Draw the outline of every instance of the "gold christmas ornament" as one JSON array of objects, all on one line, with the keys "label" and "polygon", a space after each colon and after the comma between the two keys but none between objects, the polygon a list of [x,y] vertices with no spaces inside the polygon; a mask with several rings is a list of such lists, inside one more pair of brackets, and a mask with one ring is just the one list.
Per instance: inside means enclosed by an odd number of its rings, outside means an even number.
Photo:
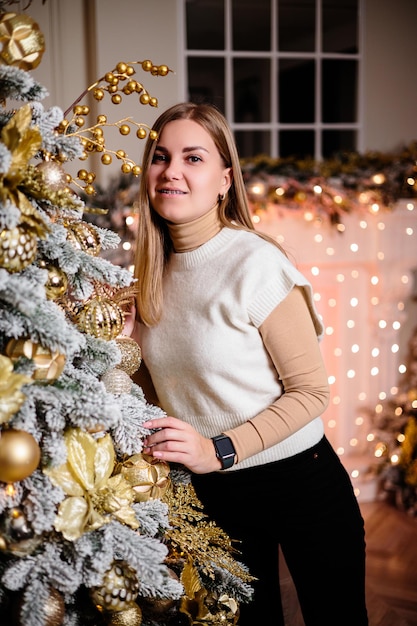
[{"label": "gold christmas ornament", "polygon": [[[54,588],[50,587],[48,597],[43,602],[43,617],[42,626],[61,626],[65,616],[65,603],[62,595]],[[22,601],[20,598],[15,608],[16,620],[16,626],[25,626],[27,621],[24,622],[20,621],[20,612]]]},{"label": "gold christmas ornament", "polygon": [[117,303],[107,298],[98,298],[89,301],[82,309],[78,316],[78,324],[82,331],[105,340],[111,340],[116,338],[120,333],[124,324],[124,313]]},{"label": "gold christmas ornament", "polygon": [[92,256],[97,256],[100,252],[101,247],[99,235],[94,226],[86,222],[80,221],[76,221],[65,224],[67,231],[67,240],[73,245],[75,249],[80,250]]},{"label": "gold christmas ornament", "polygon": [[140,347],[135,340],[130,337],[123,335],[119,335],[116,339],[117,345],[121,353],[121,362],[116,367],[124,371],[130,376],[134,374],[140,367],[142,355]]},{"label": "gold christmas ornament", "polygon": [[170,485],[170,480],[169,475],[170,469],[169,464],[165,462],[144,454],[139,453],[130,457],[121,464],[120,471],[124,477],[133,488],[135,495],[135,501],[141,502],[153,499],[158,499],[162,497]]},{"label": "gold christmas ornament", "polygon": [[[149,598],[139,597],[137,601],[146,614],[153,618],[157,618],[166,615],[169,610],[174,607],[179,603],[179,600],[171,598],[154,598],[156,597]],[[179,582],[179,578],[175,572],[172,569],[168,568],[168,572],[170,577],[175,580]]]},{"label": "gold christmas ornament", "polygon": [[107,622],[108,626],[141,626],[142,622],[142,612],[139,606],[133,603],[130,607],[122,611],[112,612],[109,616]]},{"label": "gold christmas ornament", "polygon": [[22,480],[33,473],[39,464],[41,455],[39,445],[31,434],[23,430],[5,429],[0,432],[0,481],[10,483],[17,482]]},{"label": "gold christmas ornament", "polygon": [[13,361],[5,355],[0,355],[0,425],[8,422],[13,415],[17,412],[27,397],[21,390],[22,386],[26,384],[31,384],[34,380],[24,375],[13,372]]},{"label": "gold christmas ornament", "polygon": [[61,164],[54,161],[44,161],[38,165],[37,165],[36,169],[42,172],[45,184],[50,188],[56,191],[62,189],[64,189],[67,185],[67,175]]},{"label": "gold christmas ornament", "polygon": [[5,228],[0,233],[0,266],[6,269],[10,272],[19,272],[32,263],[37,253],[37,237],[35,232],[22,224],[10,229]]},{"label": "gold christmas ornament", "polygon": [[32,375],[33,380],[44,383],[51,383],[58,379],[64,369],[66,358],[64,354],[52,350],[39,344],[33,342],[29,339],[20,338],[22,339],[10,339],[6,346],[6,354],[12,361],[16,361],[18,358],[25,357],[32,360],[35,366],[35,369]]},{"label": "gold christmas ornament", "polygon": [[47,281],[45,285],[45,290],[47,298],[51,300],[58,299],[63,296],[66,292],[68,287],[68,279],[65,273],[59,268],[55,266],[51,265],[46,267],[48,271],[48,276]]},{"label": "gold christmas ornament", "polygon": [[101,585],[91,589],[90,594],[93,601],[100,608],[107,611],[123,611],[131,606],[137,597],[139,588],[139,584],[136,572],[127,562],[120,560],[113,563],[111,568],[105,572]]},{"label": "gold christmas ornament", "polygon": [[3,513],[2,518],[0,549],[19,557],[23,557],[31,554],[42,541],[42,537],[34,534],[33,530],[28,523],[25,515],[20,508],[15,507]]},{"label": "gold christmas ornament", "polygon": [[125,372],[120,369],[116,369],[116,368],[105,373],[101,379],[105,386],[107,392],[112,393],[118,395],[125,393],[127,394],[130,393],[132,386],[132,381],[129,375]]},{"label": "gold christmas ornament", "polygon": [[45,42],[44,37],[38,25],[32,18],[25,14],[18,14],[10,12],[2,15],[0,21],[0,63],[15,66],[23,70],[28,71],[36,68],[41,61],[45,48]]}]

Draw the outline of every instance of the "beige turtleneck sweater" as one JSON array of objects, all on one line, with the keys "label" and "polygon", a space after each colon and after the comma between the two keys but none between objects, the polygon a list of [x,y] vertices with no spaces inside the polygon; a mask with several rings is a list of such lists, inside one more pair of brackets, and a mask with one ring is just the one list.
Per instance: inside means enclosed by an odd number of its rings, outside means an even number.
[{"label": "beige turtleneck sweater", "polygon": [[[144,360],[134,379],[143,389],[148,401],[161,406],[167,413],[188,421],[205,436],[214,436],[223,432],[231,438],[236,450],[238,463],[231,470],[288,457],[314,445],[323,436],[323,427],[320,416],[329,401],[329,387],[317,337],[324,330],[314,308],[309,284],[283,255],[287,275],[283,287],[277,286],[283,292],[264,320],[263,305],[253,306],[253,318],[261,321],[256,331],[261,337],[270,365],[254,366],[254,371],[245,373],[254,383],[260,375],[258,389],[261,396],[265,378],[272,377],[268,387],[265,382],[265,397],[275,396],[260,410],[242,420],[242,406],[239,415],[232,415],[234,407],[230,407],[231,414],[227,416],[224,408],[211,407],[207,399],[209,415],[194,415],[195,408],[191,409],[190,416],[186,415],[187,401],[183,399],[187,394],[187,377],[182,380],[183,388],[176,393],[176,383],[170,381],[171,373],[159,365],[159,356],[144,353]],[[179,262],[185,273],[193,271],[195,264],[206,263],[207,242],[212,247],[220,244],[219,237],[224,239],[222,246],[212,258],[212,264],[231,237],[259,238],[256,233],[247,233],[223,228],[217,217],[217,206],[208,213],[188,224],[168,224],[174,248],[174,272]],[[234,398],[245,395],[247,385],[243,382],[234,394],[231,386],[230,404],[234,403]],[[152,329],[143,328],[145,348],[152,344]],[[148,361],[159,393],[158,398],[146,365]],[[217,374],[213,371],[213,386],[223,385]],[[169,412],[176,406],[184,407],[184,415]],[[209,398],[211,389],[202,389],[200,384],[198,393]],[[227,356],[221,368],[226,367],[223,379],[227,387]],[[200,359],[202,371],[205,366],[203,352]],[[248,411],[254,412],[248,395]],[[233,285],[229,282],[224,288],[233,291]],[[192,368],[188,376],[192,390]],[[193,315],[192,293],[189,312]],[[170,358],[175,358],[175,350],[182,350],[177,345]],[[232,367],[237,368],[240,361],[239,356]],[[207,380],[212,375],[208,364]],[[228,398],[226,388],[221,398]],[[241,355],[247,366],[246,355]],[[170,307],[169,301],[165,300],[165,306]],[[230,311],[234,307],[231,299]],[[198,323],[198,317],[191,323]],[[181,292],[176,296],[181,299]]]}]

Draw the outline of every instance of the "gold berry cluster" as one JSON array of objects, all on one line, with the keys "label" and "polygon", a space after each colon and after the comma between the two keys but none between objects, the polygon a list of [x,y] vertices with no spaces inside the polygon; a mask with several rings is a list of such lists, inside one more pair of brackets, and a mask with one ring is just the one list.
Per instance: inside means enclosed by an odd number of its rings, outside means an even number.
[{"label": "gold berry cluster", "polygon": [[[103,114],[97,116],[96,123],[90,126],[86,125],[86,119],[90,112],[90,106],[79,104],[85,95],[91,92],[95,100],[102,101],[107,93],[110,97],[112,103],[116,105],[120,104],[125,96],[137,94],[140,104],[158,107],[158,101],[156,97],[150,95],[141,82],[137,81],[134,77],[136,72],[133,65],[140,65],[142,70],[154,76],[166,76],[171,70],[165,65],[155,65],[149,60],[125,63],[120,61],[113,70],[109,72],[85,90],[73,104],[65,111],[64,116],[57,129],[59,133],[79,137],[84,150],[79,160],[87,160],[92,153],[101,153],[101,164],[110,165],[115,157],[121,161],[121,171],[126,174],[140,175],[141,167],[127,155],[123,149],[113,150],[106,146],[105,127],[117,127],[121,136],[128,136],[133,128],[136,132],[136,137],[142,140],[148,136],[155,141],[157,133],[151,129],[146,124],[137,122],[130,118],[121,119],[114,122],[109,122],[107,116]],[[95,177],[94,172],[89,172],[85,169],[80,169],[77,174],[79,180],[84,186],[84,192],[88,195],[93,195],[95,191],[93,184]],[[67,182],[76,182],[72,180]]]}]

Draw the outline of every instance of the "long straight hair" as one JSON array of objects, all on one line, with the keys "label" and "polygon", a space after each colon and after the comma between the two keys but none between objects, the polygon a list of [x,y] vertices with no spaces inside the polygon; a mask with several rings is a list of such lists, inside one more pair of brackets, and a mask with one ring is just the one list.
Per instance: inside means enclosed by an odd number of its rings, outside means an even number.
[{"label": "long straight hair", "polygon": [[[139,215],[135,259],[135,275],[138,292],[136,298],[137,320],[148,327],[157,324],[162,314],[163,302],[162,281],[165,267],[173,248],[168,229],[165,222],[152,208],[147,192],[148,174],[158,140],[148,138],[144,149],[138,202],[139,206]],[[187,102],[174,105],[161,114],[153,125],[153,129],[159,137],[167,123],[177,120],[192,120],[206,130],[213,140],[226,168],[232,168],[232,183],[224,199],[220,199],[218,205],[219,220],[225,227],[255,231],[251,216],[237,149],[232,132],[225,118],[215,106],[205,103],[199,104]],[[262,233],[256,234],[282,249],[275,240]]]}]

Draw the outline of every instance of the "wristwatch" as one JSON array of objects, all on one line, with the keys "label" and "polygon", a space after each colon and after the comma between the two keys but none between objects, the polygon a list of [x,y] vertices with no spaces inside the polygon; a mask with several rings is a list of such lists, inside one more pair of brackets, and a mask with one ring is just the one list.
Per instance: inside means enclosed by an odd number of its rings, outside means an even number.
[{"label": "wristwatch", "polygon": [[235,459],[236,453],[235,449],[231,440],[227,435],[221,434],[221,435],[213,437],[212,438],[216,453],[216,457],[220,460],[222,465],[222,469],[227,469],[233,466]]}]

